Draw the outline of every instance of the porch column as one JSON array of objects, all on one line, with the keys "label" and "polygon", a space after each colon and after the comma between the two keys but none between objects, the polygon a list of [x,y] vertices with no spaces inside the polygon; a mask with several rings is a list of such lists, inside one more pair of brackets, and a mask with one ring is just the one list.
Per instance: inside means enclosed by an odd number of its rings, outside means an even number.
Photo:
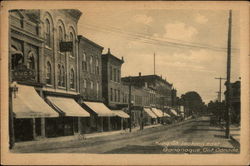
[{"label": "porch column", "polygon": [[32,118],[32,126],[33,138],[35,141],[36,137],[36,127],[35,118]]},{"label": "porch column", "polygon": [[82,117],[77,117],[78,119],[78,133],[81,134],[82,132],[81,118]]},{"label": "porch column", "polygon": [[108,131],[110,131],[111,130],[111,126],[110,117],[107,117],[108,123]]},{"label": "porch column", "polygon": [[44,139],[46,137],[45,130],[45,118],[41,118],[41,135]]},{"label": "porch column", "polygon": [[123,123],[124,119],[122,117],[121,119],[121,130],[123,130]]}]

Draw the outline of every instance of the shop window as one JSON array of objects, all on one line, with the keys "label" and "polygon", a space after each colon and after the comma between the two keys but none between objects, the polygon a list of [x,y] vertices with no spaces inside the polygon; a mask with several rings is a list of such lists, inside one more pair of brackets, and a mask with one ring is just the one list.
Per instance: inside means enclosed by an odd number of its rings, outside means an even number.
[{"label": "shop window", "polygon": [[73,89],[75,88],[75,82],[74,79],[75,81],[74,75],[74,71],[75,70],[71,69],[70,74],[70,88]]},{"label": "shop window", "polygon": [[52,70],[50,62],[47,62],[46,71],[46,83],[48,84],[52,84],[52,78],[51,80],[52,76]]}]

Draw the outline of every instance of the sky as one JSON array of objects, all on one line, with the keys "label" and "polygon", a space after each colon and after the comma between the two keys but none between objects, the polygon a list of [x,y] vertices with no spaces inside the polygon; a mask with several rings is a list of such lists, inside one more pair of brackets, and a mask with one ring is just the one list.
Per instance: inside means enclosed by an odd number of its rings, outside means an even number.
[{"label": "sky", "polygon": [[[144,75],[153,74],[153,58],[154,52],[156,57],[156,74],[166,78],[168,82],[172,83],[173,87],[177,89],[177,95],[179,96],[189,91],[194,91],[198,92],[206,103],[217,98],[217,92],[219,89],[219,81],[214,77],[226,77],[226,72],[228,23],[228,10],[199,10],[177,9],[157,9],[146,6],[137,6],[131,7],[124,5],[108,6],[96,4],[94,7],[87,5],[79,8],[83,13],[78,23],[78,33],[104,47],[103,53],[106,53],[109,47],[112,54],[120,58],[123,57],[125,61],[122,67],[122,76],[132,76],[136,75],[140,72]],[[232,69],[231,80],[234,81],[238,80],[240,76],[239,58],[240,52],[239,15],[238,11],[233,11],[232,32],[232,47],[234,48],[232,52]],[[222,93],[226,88],[222,83]]]}]

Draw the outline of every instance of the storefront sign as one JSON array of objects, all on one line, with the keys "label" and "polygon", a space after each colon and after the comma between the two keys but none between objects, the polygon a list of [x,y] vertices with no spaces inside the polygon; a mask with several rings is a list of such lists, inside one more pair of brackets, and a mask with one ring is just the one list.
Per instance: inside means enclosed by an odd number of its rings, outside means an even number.
[{"label": "storefront sign", "polygon": [[35,79],[36,75],[35,70],[31,69],[29,69],[24,65],[22,65],[18,67],[12,71],[12,77],[13,81],[35,81]]},{"label": "storefront sign", "polygon": [[73,49],[73,42],[60,42],[60,52],[71,52]]}]

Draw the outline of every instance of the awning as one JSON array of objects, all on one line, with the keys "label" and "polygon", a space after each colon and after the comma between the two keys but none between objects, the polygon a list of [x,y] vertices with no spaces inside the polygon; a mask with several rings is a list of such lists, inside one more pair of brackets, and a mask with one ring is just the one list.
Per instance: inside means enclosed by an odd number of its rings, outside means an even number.
[{"label": "awning", "polygon": [[178,116],[177,112],[173,109],[170,109],[171,113],[175,115],[176,116]]},{"label": "awning", "polygon": [[93,111],[99,116],[104,117],[109,117],[116,116],[116,114],[115,114],[107,107],[102,103],[98,102],[82,102]]},{"label": "awning", "polygon": [[164,112],[163,115],[165,117],[172,117],[170,115]]},{"label": "awning", "polygon": [[56,109],[64,114],[64,116],[77,117],[90,117],[90,114],[85,110],[73,99],[72,98],[56,97],[54,97],[50,96],[46,98],[49,100],[49,101],[54,107]]},{"label": "awning", "polygon": [[160,110],[156,108],[152,108],[152,110],[156,115],[158,117],[163,117],[163,112]]},{"label": "awning", "polygon": [[152,118],[157,118],[157,116],[152,112],[150,108],[144,108],[144,111]]},{"label": "awning", "polygon": [[123,111],[121,110],[112,110],[113,112],[114,113],[118,116],[122,118],[129,118],[129,115]]},{"label": "awning", "polygon": [[32,118],[51,117],[58,117],[59,115],[56,111],[51,108],[38,94],[34,88],[35,87],[30,86],[22,85],[17,84],[18,90],[13,98],[13,110],[15,118]]}]

